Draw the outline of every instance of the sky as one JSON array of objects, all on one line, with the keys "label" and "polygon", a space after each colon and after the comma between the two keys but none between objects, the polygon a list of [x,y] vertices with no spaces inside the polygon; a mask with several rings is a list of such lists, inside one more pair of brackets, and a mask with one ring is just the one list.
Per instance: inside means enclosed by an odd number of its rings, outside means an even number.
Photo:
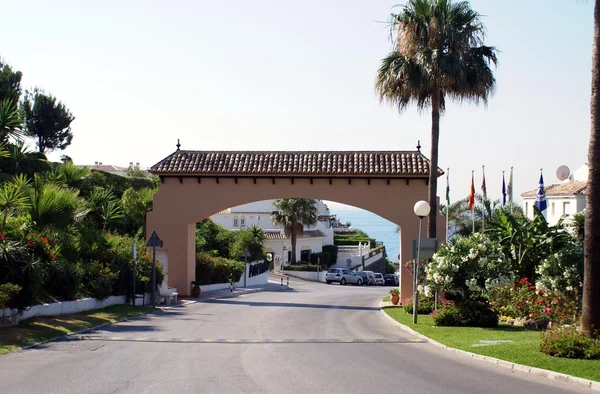
[{"label": "sky", "polygon": [[[380,103],[373,87],[377,68],[391,48],[387,19],[396,2],[380,0],[305,0],[301,2],[284,0],[174,1],[106,1],[101,2],[24,0],[3,3],[0,27],[0,58],[23,73],[23,88],[40,87],[64,102],[76,118],[72,124],[73,142],[66,150],[51,153],[48,158],[58,160],[65,153],[79,165],[96,162],[125,166],[130,162],[140,162],[143,167],[151,166],[174,151],[178,138],[182,149],[199,150],[414,150],[419,139],[424,153],[429,157],[431,114],[411,107],[401,113],[391,106]],[[467,197],[474,169],[476,190],[480,190],[482,165],[485,170],[489,198],[500,198],[502,172],[514,167],[515,196],[537,187],[541,167],[547,184],[558,182],[555,171],[563,163],[574,171],[586,162],[590,128],[589,113],[593,24],[593,0],[473,0],[470,5],[481,14],[487,29],[486,44],[500,49],[496,91],[487,106],[450,102],[440,124],[440,168],[450,168],[451,200]],[[438,193],[443,198],[446,180],[440,177]]]}]

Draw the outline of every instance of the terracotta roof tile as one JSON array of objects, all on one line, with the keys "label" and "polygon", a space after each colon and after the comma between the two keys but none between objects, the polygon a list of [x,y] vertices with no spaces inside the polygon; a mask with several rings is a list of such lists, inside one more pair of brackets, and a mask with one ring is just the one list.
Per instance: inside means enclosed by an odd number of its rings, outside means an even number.
[{"label": "terracotta roof tile", "polygon": [[[330,151],[325,152],[311,151],[192,151],[178,150],[166,158],[151,167],[150,172],[159,175],[224,175],[257,176],[264,175],[269,176],[290,175],[329,176],[343,176],[347,175],[362,176],[411,176],[426,177],[429,172],[429,160],[419,152],[413,151]],[[438,168],[438,174],[442,175],[443,171]]]},{"label": "terracotta roof tile", "polygon": [[[587,182],[583,181],[576,181],[574,182],[568,182],[560,184],[555,184],[545,187],[545,192],[546,196],[564,196],[581,195],[585,195],[587,187]],[[538,188],[521,194],[521,197],[536,197]]]}]

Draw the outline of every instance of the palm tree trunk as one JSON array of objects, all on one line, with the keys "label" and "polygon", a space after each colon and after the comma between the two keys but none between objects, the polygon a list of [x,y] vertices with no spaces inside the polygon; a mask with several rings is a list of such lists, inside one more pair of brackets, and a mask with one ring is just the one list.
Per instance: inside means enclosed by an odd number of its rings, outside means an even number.
[{"label": "palm tree trunk", "polygon": [[292,226],[291,231],[291,248],[292,250],[291,263],[293,266],[296,262],[296,232],[294,226]]},{"label": "palm tree trunk", "polygon": [[438,176],[437,172],[438,166],[439,125],[440,116],[441,94],[440,89],[435,89],[432,98],[432,117],[431,140],[430,170],[429,179],[429,195],[428,193],[429,204],[431,208],[428,224],[428,238],[437,238],[436,226],[437,222],[437,213],[438,209],[437,204],[437,182]]},{"label": "palm tree trunk", "polygon": [[595,230],[600,223],[600,206],[596,206],[600,197],[600,0],[596,0],[594,10],[594,30],[592,74],[591,115],[591,128],[588,161],[589,170],[586,201],[585,235],[584,248],[584,275],[583,298],[582,317],[581,321],[583,333],[588,336],[600,336],[600,296],[600,236],[600,232]]}]

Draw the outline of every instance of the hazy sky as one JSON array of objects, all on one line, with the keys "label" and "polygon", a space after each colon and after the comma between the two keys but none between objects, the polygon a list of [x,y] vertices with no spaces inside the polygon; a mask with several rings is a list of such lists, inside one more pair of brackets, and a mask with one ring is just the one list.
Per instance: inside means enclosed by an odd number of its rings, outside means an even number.
[{"label": "hazy sky", "polygon": [[[67,150],[49,155],[54,160],[66,152],[78,165],[96,162],[126,166],[132,160],[148,167],[172,152],[179,137],[183,149],[208,150],[413,150],[420,138],[424,153],[429,156],[430,115],[411,108],[402,113],[379,103],[373,88],[377,67],[391,47],[386,22],[394,1],[374,0],[318,0],[142,1],[18,1],[4,2],[0,27],[0,56],[14,68],[22,71],[24,88],[41,87],[65,102],[75,115],[73,144]],[[472,7],[483,15],[488,31],[486,44],[500,48],[497,90],[488,107],[451,103],[441,121],[440,167],[450,167],[453,201],[469,194],[471,170],[476,170],[475,182],[478,192],[481,181],[481,165],[485,165],[489,197],[500,198],[501,171],[515,167],[515,195],[536,187],[541,167],[548,183],[556,182],[555,169],[564,163],[574,170],[586,162],[589,133],[589,110],[593,0],[472,0]],[[440,179],[439,195],[444,195],[445,179]]]}]

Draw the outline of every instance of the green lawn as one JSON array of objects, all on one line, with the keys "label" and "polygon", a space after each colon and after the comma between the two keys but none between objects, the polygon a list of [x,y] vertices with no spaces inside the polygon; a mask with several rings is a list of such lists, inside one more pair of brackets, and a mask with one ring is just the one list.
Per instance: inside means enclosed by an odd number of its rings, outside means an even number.
[{"label": "green lawn", "polygon": [[388,297],[384,297],[382,301],[385,302],[389,302],[390,300],[390,296],[386,296]]},{"label": "green lawn", "polygon": [[3,329],[0,329],[0,355],[13,351],[19,350],[22,347],[94,326],[106,323],[114,323],[122,319],[141,315],[153,312],[153,308],[139,306],[135,307],[126,305],[116,305],[104,309],[85,312],[77,314],[66,315],[51,317],[39,317],[26,320],[17,326]]},{"label": "green lawn", "polygon": [[[451,347],[524,365],[555,371],[596,381],[600,381],[600,360],[585,360],[558,358],[546,355],[539,351],[539,342],[541,338],[541,332],[505,324],[501,324],[496,328],[448,327],[434,327],[432,318],[428,315],[419,315],[417,325],[412,324],[412,315],[405,313],[403,308],[388,307],[383,310],[397,321],[438,342]],[[501,340],[511,340],[511,343],[501,343],[485,346],[472,346],[487,341]]]}]

